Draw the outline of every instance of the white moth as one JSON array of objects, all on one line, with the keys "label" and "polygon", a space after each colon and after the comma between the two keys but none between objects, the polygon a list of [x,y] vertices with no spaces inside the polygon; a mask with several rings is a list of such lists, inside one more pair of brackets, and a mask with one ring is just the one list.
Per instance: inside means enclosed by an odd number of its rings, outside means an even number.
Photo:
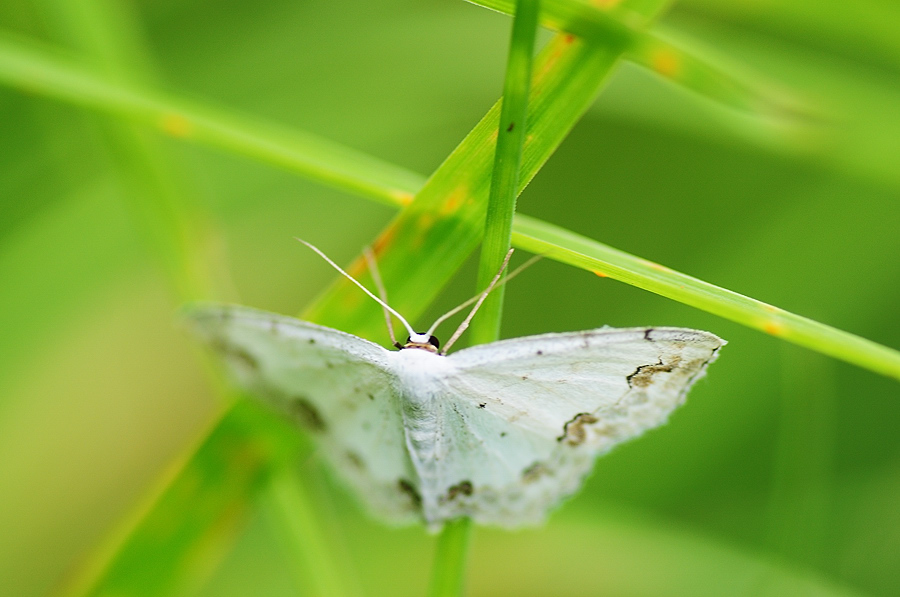
[{"label": "white moth", "polygon": [[479,523],[514,527],[541,522],[552,507],[578,489],[597,455],[664,422],[726,342],[709,332],[678,328],[610,328],[524,337],[475,346],[444,355],[432,333],[417,333],[400,317],[410,334],[406,344],[394,351],[347,333],[281,315],[238,306],[202,305],[189,309],[189,316],[206,342],[225,358],[239,385],[291,417],[316,437],[322,454],[376,515],[394,522],[424,521],[433,530],[449,519],[466,516]]}]

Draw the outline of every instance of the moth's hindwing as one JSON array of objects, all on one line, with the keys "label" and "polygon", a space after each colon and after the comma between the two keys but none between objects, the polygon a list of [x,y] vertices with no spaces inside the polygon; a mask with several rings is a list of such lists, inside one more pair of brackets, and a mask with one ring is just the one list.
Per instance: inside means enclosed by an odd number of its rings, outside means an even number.
[{"label": "moth's hindwing", "polygon": [[387,350],[366,340],[335,330],[288,317],[242,307],[222,306],[203,306],[190,310],[189,316],[202,336],[224,359],[237,382],[250,393],[283,413],[309,432],[317,440],[322,455],[375,513],[391,521],[402,522],[422,519],[415,475],[409,460],[394,380],[386,365]]},{"label": "moth's hindwing", "polygon": [[438,475],[421,489],[427,497],[426,519],[436,521],[466,515],[479,522],[513,527],[542,520],[550,508],[578,489],[597,455],[666,421],[670,413],[683,402],[688,390],[715,358],[724,341],[707,332],[675,328],[608,329],[518,338],[465,349],[447,357],[454,367],[434,385],[442,389],[435,401],[441,410],[442,432],[435,435],[442,461]]}]

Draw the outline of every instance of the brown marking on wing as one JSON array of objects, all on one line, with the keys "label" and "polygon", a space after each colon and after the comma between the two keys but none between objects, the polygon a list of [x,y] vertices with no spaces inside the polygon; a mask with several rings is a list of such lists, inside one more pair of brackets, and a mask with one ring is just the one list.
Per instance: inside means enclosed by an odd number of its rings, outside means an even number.
[{"label": "brown marking on wing", "polygon": [[572,446],[576,446],[585,442],[587,438],[587,434],[586,425],[594,424],[598,422],[598,418],[592,414],[588,413],[580,413],[564,424],[563,435],[557,438],[557,441],[564,442],[568,445]]},{"label": "brown marking on wing", "polygon": [[221,338],[216,338],[211,342],[211,346],[217,351],[238,366],[257,372],[260,370],[260,365],[257,359],[249,352],[241,347],[229,343]]},{"label": "brown marking on wing", "polygon": [[542,461],[537,461],[522,471],[522,481],[527,484],[535,482],[543,476],[550,474],[550,470]]},{"label": "brown marking on wing", "polygon": [[473,495],[474,489],[473,485],[469,480],[464,480],[448,489],[446,496],[442,496],[441,501],[445,503],[454,500],[460,495],[469,496]]},{"label": "brown marking on wing", "polygon": [[681,357],[675,354],[668,363],[664,363],[661,358],[658,363],[639,366],[635,371],[626,378],[629,387],[633,387],[641,388],[648,387],[654,383],[654,376],[660,373],[667,373],[673,371],[681,362]]},{"label": "brown marking on wing", "polygon": [[291,414],[303,425],[310,430],[318,432],[323,432],[327,430],[327,425],[317,409],[313,405],[305,396],[294,396],[288,402]]},{"label": "brown marking on wing", "polygon": [[417,510],[421,508],[422,498],[417,489],[412,484],[412,483],[405,479],[398,479],[398,489],[411,500],[412,504]]}]

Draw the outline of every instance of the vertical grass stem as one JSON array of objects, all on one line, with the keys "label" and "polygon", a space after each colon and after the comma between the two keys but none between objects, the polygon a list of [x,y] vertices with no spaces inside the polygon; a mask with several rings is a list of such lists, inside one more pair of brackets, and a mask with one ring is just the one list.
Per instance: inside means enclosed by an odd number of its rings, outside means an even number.
[{"label": "vertical grass stem", "polygon": [[[485,232],[480,259],[477,288],[484,289],[499,270],[510,247],[513,220],[520,179],[519,173],[526,129],[526,121],[535,39],[539,10],[539,0],[518,0],[513,24],[493,169],[485,225]],[[501,285],[488,296],[472,329],[472,344],[487,343],[499,338],[504,289]]]}]

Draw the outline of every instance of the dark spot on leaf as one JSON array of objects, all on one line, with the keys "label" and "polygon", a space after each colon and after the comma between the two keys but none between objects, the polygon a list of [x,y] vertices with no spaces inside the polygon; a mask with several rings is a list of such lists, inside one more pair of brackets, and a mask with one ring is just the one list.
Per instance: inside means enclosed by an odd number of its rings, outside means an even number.
[{"label": "dark spot on leaf", "polygon": [[514,128],[515,124],[514,122],[510,122],[510,123],[506,130],[508,131],[506,132],[511,132]]}]

